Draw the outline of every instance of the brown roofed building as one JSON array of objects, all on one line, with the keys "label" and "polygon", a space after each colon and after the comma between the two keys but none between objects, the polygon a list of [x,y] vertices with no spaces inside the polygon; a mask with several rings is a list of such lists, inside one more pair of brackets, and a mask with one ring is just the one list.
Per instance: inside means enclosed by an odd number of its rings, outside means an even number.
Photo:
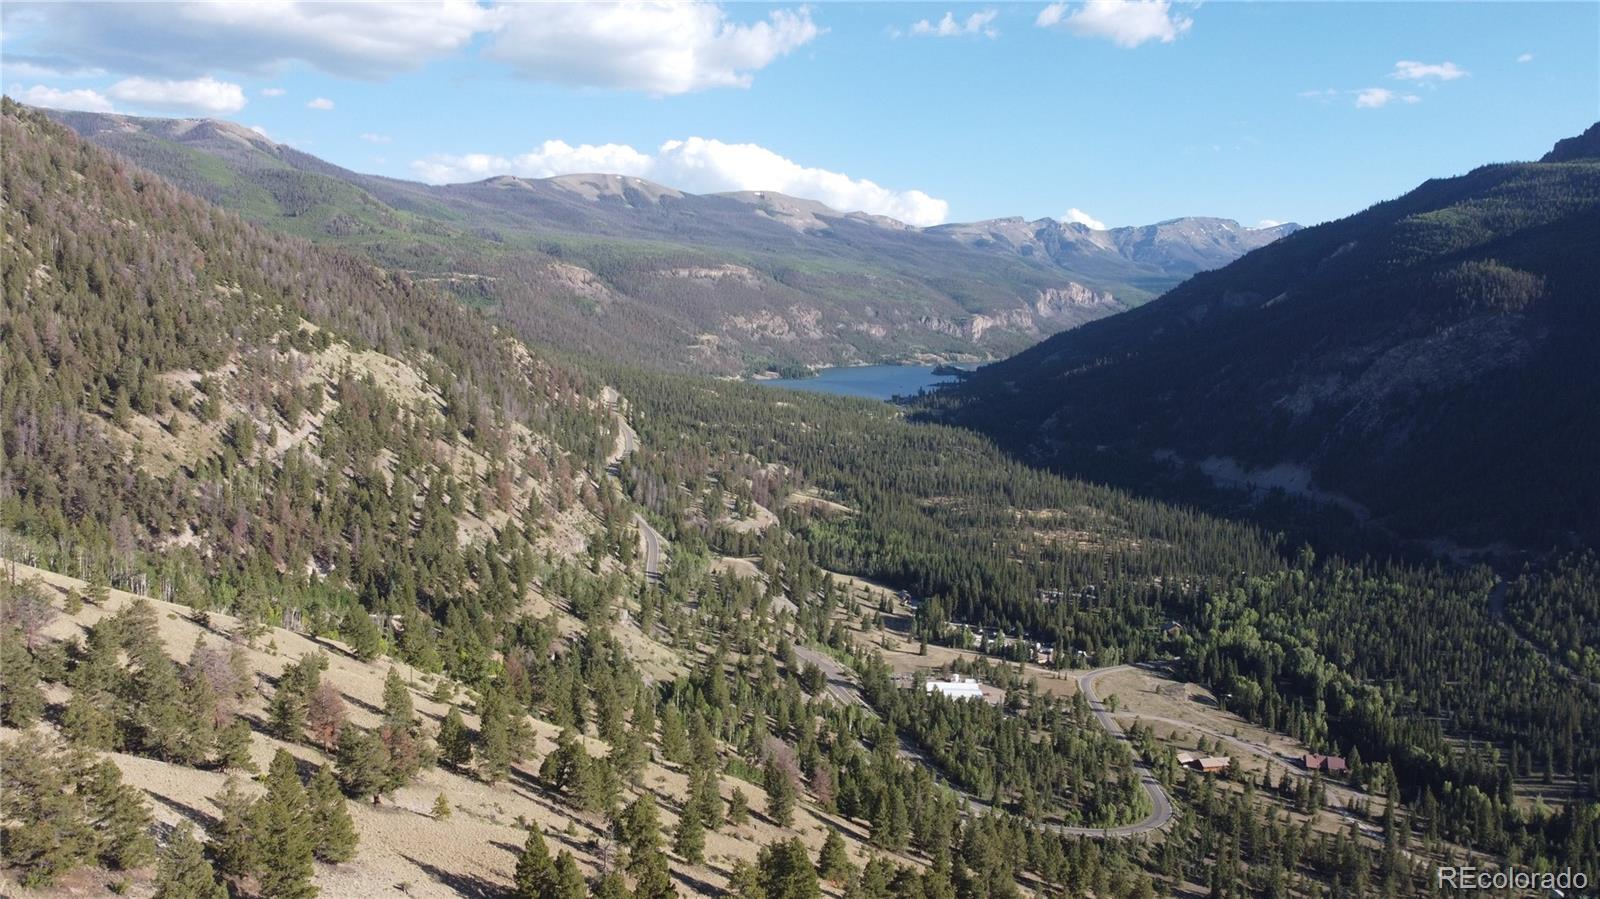
[{"label": "brown roofed building", "polygon": [[1302,764],[1305,769],[1311,771],[1322,771],[1326,773],[1344,773],[1348,771],[1347,761],[1343,757],[1335,756],[1328,756],[1312,753],[1307,753],[1302,756]]}]

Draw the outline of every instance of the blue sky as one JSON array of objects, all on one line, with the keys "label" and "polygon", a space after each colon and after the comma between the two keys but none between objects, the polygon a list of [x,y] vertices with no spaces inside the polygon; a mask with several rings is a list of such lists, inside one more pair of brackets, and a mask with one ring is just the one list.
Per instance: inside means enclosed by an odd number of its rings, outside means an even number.
[{"label": "blue sky", "polygon": [[0,73],[6,94],[41,105],[231,119],[351,169],[422,180],[468,180],[505,172],[538,177],[565,171],[622,171],[690,190],[775,189],[924,224],[1012,215],[1066,217],[1122,226],[1193,214],[1313,223],[1345,215],[1408,190],[1427,177],[1460,173],[1484,162],[1532,158],[1600,118],[1600,3],[1186,3],[1140,0],[1015,4],[501,4],[446,2],[399,4],[5,4]]}]

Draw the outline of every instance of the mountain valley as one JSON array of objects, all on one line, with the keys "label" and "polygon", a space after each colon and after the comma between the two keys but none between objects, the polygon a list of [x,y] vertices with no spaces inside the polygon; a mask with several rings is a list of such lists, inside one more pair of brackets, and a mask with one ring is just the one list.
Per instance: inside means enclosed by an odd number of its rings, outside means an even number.
[{"label": "mountain valley", "polygon": [[[1600,585],[1593,550],[1593,365],[1600,175],[1590,130],[1541,162],[1489,166],[1322,226],[1250,229],[1214,218],[1110,230],[1016,218],[920,229],[769,192],[701,196],[622,176],[500,177],[442,188],[351,173],[232,123],[41,111],[3,100],[3,315],[0,330],[0,892],[31,897],[370,897],[889,899],[1435,896],[1440,866],[1591,870],[1600,858]],[[1214,514],[1163,479],[1162,450],[1245,480],[1277,465],[1278,484],[1348,498],[1383,532],[1363,555],[1310,526],[1287,532],[1268,514]],[[913,406],[773,389],[736,376],[887,359],[988,359],[1021,350]],[[1391,535],[1427,529],[1526,546],[1516,558],[1417,559]]]}]

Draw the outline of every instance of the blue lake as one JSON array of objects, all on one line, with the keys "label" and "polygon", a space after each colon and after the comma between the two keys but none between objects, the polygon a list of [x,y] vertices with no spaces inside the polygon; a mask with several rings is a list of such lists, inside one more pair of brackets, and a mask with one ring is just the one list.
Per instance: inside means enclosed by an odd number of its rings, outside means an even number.
[{"label": "blue lake", "polygon": [[898,395],[905,396],[914,395],[920,390],[955,381],[955,376],[933,374],[933,366],[905,365],[874,365],[872,366],[824,368],[813,378],[759,380],[755,382],[763,385],[803,391],[886,400]]}]

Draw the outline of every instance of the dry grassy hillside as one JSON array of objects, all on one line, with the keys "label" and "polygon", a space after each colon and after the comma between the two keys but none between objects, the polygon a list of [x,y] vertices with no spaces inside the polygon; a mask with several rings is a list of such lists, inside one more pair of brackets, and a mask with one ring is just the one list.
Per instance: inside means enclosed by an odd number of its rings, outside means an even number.
[{"label": "dry grassy hillside", "polygon": [[[432,896],[494,896],[507,892],[528,825],[542,827],[553,851],[564,848],[574,853],[587,875],[614,862],[616,851],[605,817],[580,811],[538,782],[538,763],[554,749],[559,728],[548,722],[529,718],[536,739],[534,751],[495,787],[441,767],[431,769],[378,803],[348,802],[361,839],[358,854],[350,863],[317,866],[316,882],[325,897]],[[292,753],[306,771],[332,762],[327,754],[312,746],[278,740],[265,732],[268,703],[284,666],[308,653],[324,652],[330,660],[322,682],[332,684],[346,701],[352,725],[376,726],[386,672],[393,667],[407,682],[427,733],[433,733],[449,706],[434,699],[446,692],[471,709],[472,694],[443,678],[388,659],[364,664],[340,642],[273,627],[244,649],[254,675],[252,696],[240,711],[253,727],[251,755],[262,771],[279,748]],[[802,802],[792,828],[778,828],[756,810],[748,824],[707,834],[706,863],[694,866],[672,857],[673,877],[682,895],[718,895],[735,859],[753,862],[761,845],[798,834],[815,853],[829,827],[844,834],[857,865],[870,856],[863,827]],[[122,753],[108,753],[128,782],[147,794],[160,832],[165,833],[186,818],[202,828],[218,815],[213,801],[229,775]],[[240,644],[238,619],[215,613],[200,619],[187,607],[150,599],[159,616],[161,640],[174,660],[186,658],[198,641],[221,649]],[[663,830],[671,829],[688,788],[682,768],[653,760],[646,765],[639,785],[626,788],[623,803],[648,791],[659,803]],[[114,589],[107,604],[85,605],[76,615],[56,614],[43,632],[52,642],[80,641],[90,626],[140,598]],[[79,871],[48,890],[27,890],[0,873],[7,896],[101,896],[126,875],[99,869]],[[85,593],[86,582],[6,560],[4,576],[24,581],[36,578],[59,612],[70,590]],[[759,784],[725,779],[724,800],[736,786],[748,796],[753,810],[764,808],[765,795]],[[150,869],[131,872],[129,896],[150,896]],[[64,705],[71,693],[59,684],[46,690],[52,708]],[[449,820],[438,820],[431,810],[440,794],[452,805]],[[603,756],[607,747],[596,738],[583,738],[589,753]],[[464,714],[468,727],[479,726],[475,713]],[[19,732],[5,727],[0,736],[13,740]],[[48,721],[34,727],[54,732]]]}]

